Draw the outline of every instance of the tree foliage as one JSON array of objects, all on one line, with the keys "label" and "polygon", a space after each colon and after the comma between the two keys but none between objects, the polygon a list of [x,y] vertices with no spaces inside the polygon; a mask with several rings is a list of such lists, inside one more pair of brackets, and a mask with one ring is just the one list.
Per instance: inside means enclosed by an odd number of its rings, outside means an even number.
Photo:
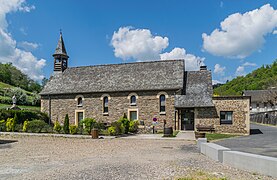
[{"label": "tree foliage", "polygon": [[214,94],[221,95],[221,96],[228,95],[242,95],[243,91],[246,90],[259,90],[268,89],[273,87],[277,87],[277,60],[276,60],[270,65],[263,66],[246,75],[247,76],[239,76],[236,78],[230,81],[225,84],[215,88],[214,90]]},{"label": "tree foliage", "polygon": [[10,63],[4,64],[0,63],[0,81],[13,86],[19,87],[25,90],[32,92],[40,92],[41,90],[41,85],[28,77],[27,75],[23,73],[15,67]]}]

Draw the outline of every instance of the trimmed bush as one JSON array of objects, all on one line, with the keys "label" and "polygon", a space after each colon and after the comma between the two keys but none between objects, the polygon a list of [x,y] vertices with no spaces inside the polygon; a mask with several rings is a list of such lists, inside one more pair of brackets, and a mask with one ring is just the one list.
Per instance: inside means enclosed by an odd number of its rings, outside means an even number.
[{"label": "trimmed bush", "polygon": [[44,132],[51,132],[51,129],[50,131],[49,126],[52,130],[51,126],[48,125],[48,124],[41,120],[31,120],[33,121],[29,121],[28,124],[27,128],[27,132],[37,133]]},{"label": "trimmed bush", "polygon": [[23,124],[23,130],[22,128],[23,132],[27,132],[29,121],[27,120],[25,120]]},{"label": "trimmed bush", "polygon": [[18,124],[19,122],[18,118],[17,113],[15,113],[14,118],[15,123]]},{"label": "trimmed bush", "polygon": [[94,128],[96,124],[96,120],[92,118],[87,118],[83,119],[80,123],[80,126],[82,126],[83,124],[85,132],[87,132],[89,135],[91,132],[92,128]]},{"label": "trimmed bush", "polygon": [[17,124],[23,124],[26,119],[33,120],[42,120],[47,123],[49,122],[49,118],[48,115],[39,111],[29,110],[10,110],[0,109],[0,119],[4,119],[13,118],[15,117],[15,113],[18,118]]},{"label": "trimmed bush", "polygon": [[68,114],[66,114],[63,128],[65,134],[69,134],[69,119]]},{"label": "trimmed bush", "polygon": [[136,133],[138,131],[138,127],[139,123],[138,120],[134,120],[130,121],[130,126],[129,131],[133,133]]},{"label": "trimmed bush", "polygon": [[122,133],[128,134],[130,125],[130,122],[127,118],[125,114],[123,114],[125,115],[118,120],[118,121],[120,124],[121,122],[124,127],[124,131]]},{"label": "trimmed bush", "polygon": [[6,124],[5,120],[0,120],[0,132],[2,132],[6,131]]},{"label": "trimmed bush", "polygon": [[107,130],[110,132],[109,129],[113,128],[114,128],[115,133],[113,134],[109,134],[112,135],[119,135],[124,133],[125,129],[124,125],[119,121],[115,121],[117,122],[113,122],[111,125],[111,127]]},{"label": "trimmed bush", "polygon": [[109,135],[113,135],[111,136],[117,135],[116,132],[116,127],[112,126],[108,128],[108,131]]},{"label": "trimmed bush", "polygon": [[54,131],[58,133],[60,133],[62,129],[62,127],[59,122],[58,119],[56,122],[55,120],[54,127]]},{"label": "trimmed bush", "polygon": [[75,125],[71,125],[69,126],[70,134],[74,135],[72,134],[77,134],[78,130],[78,127]]},{"label": "trimmed bush", "polygon": [[10,131],[14,132],[15,131],[15,127],[16,123],[15,124],[14,118],[8,118],[6,122],[6,131],[8,132],[12,132]]}]

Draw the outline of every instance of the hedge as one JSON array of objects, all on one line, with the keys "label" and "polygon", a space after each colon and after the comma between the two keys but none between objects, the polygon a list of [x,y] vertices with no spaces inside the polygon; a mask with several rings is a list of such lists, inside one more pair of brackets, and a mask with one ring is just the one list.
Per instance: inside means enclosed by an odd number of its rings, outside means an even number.
[{"label": "hedge", "polygon": [[29,119],[27,120],[31,121],[37,119],[37,120],[41,120],[47,123],[49,123],[49,119],[48,115],[39,111],[31,110],[10,110],[0,109],[0,119],[7,120],[9,118],[14,118],[15,114],[17,115],[18,119],[18,124],[23,124],[25,120]]}]

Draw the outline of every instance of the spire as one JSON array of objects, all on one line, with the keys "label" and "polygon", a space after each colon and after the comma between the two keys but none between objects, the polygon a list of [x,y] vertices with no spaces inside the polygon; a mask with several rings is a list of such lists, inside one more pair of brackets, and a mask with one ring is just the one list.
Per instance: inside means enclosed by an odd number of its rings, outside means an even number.
[{"label": "spire", "polygon": [[57,72],[62,72],[67,69],[68,65],[68,60],[69,56],[67,54],[64,43],[61,30],[60,31],[60,36],[57,47],[56,48],[54,55],[53,53],[54,61],[54,71]]},{"label": "spire", "polygon": [[67,57],[69,57],[67,54],[64,43],[61,30],[60,31],[60,36],[56,49],[54,54],[52,55],[55,56],[59,55],[65,57],[69,58]]}]

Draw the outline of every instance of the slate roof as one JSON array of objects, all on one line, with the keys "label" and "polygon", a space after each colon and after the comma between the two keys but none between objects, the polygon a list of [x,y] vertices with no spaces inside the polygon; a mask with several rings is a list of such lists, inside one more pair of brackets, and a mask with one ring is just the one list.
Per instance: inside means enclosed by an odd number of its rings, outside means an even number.
[{"label": "slate roof", "polygon": [[40,94],[42,95],[55,94],[87,93],[94,92],[106,92],[129,91],[152,90],[177,90],[183,88],[184,72],[184,60],[167,60],[163,61],[142,62],[119,64],[78,67],[68,68],[63,72],[59,72],[52,76]]},{"label": "slate roof", "polygon": [[266,102],[270,100],[277,95],[277,90],[273,90],[275,89],[271,90],[245,90],[243,93],[244,96],[250,96],[251,98],[251,102]]},{"label": "slate roof", "polygon": [[58,55],[62,55],[68,57],[65,47],[62,35],[62,33],[60,33],[60,38],[59,38],[57,46],[53,55],[54,56]]},{"label": "slate roof", "polygon": [[212,86],[212,79],[211,72],[207,70],[203,70],[205,71],[189,71],[185,73],[185,90],[184,95],[176,95],[175,98],[175,107],[178,108],[199,107],[210,107],[214,106],[212,100],[213,91]]}]

